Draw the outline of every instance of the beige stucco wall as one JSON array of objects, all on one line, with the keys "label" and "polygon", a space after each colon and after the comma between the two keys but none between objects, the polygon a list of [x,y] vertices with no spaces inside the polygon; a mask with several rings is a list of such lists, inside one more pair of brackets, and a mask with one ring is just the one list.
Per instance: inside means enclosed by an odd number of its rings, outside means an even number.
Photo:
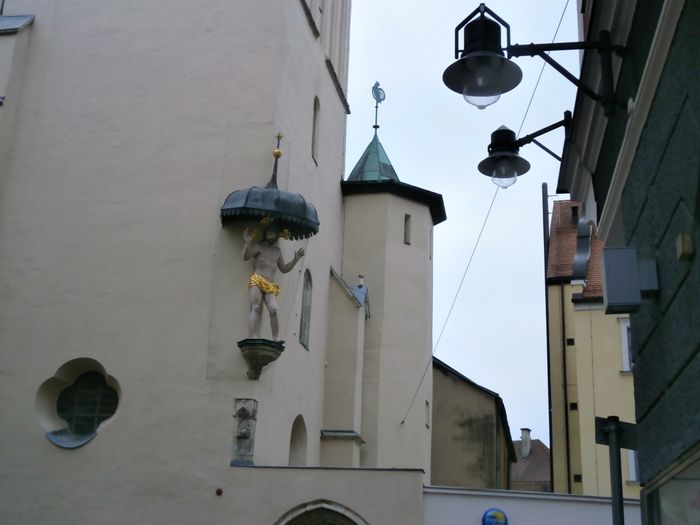
[{"label": "beige stucco wall", "polygon": [[[20,96],[20,91],[25,75],[28,44],[31,31],[31,27],[22,30],[18,33],[11,35],[0,35],[0,96],[5,97],[4,105],[0,107],[0,159],[7,159],[14,144],[14,129],[17,111],[17,102]],[[5,179],[7,172],[7,162],[0,162],[0,181]]]},{"label": "beige stucco wall", "polygon": [[[36,14],[36,23],[19,35],[15,56],[23,53],[21,81],[0,111],[2,137],[10,136],[12,146],[0,149],[0,393],[3,421],[0,431],[0,484],[3,488],[0,514],[36,506],[35,519],[80,519],[85,503],[94,513],[107,512],[117,520],[150,493],[162,502],[229,468],[233,431],[233,399],[247,396],[259,400],[254,461],[261,465],[287,465],[292,422],[302,414],[308,434],[308,465],[320,464],[329,268],[341,265],[342,219],[339,183],[344,163],[345,109],[326,68],[324,47],[312,34],[299,2],[239,2],[204,0],[195,11],[185,2],[98,3],[73,0],[57,3],[17,0],[5,12]],[[278,361],[266,367],[259,381],[250,381],[236,342],[247,336],[247,280],[251,266],[241,260],[243,225],[223,230],[217,213],[231,190],[265,184],[271,175],[274,134],[284,133],[278,179],[280,188],[301,193],[317,206],[321,232],[311,240],[281,245],[287,260],[296,247],[304,246],[307,254],[292,272],[281,277],[280,322],[286,349]],[[80,356],[95,359],[119,382],[121,393],[118,411],[87,446],[69,452],[49,444],[39,423],[35,399],[39,386],[67,362]],[[297,342],[303,270],[311,270],[314,286],[309,352]],[[319,157],[315,163],[310,152],[313,99],[321,100]],[[5,117],[13,112],[11,128]]]},{"label": "beige stucco wall", "polygon": [[[154,523],[273,524],[300,505],[322,501],[341,512],[346,509],[371,524],[417,525],[422,523],[422,471],[389,471],[348,469],[235,468],[219,465],[206,471],[182,472],[156,485],[141,483],[138,469],[129,477],[124,476],[124,470],[116,465],[93,483],[82,486],[79,505],[69,505],[76,487],[65,483],[58,485],[48,482],[66,478],[58,474],[44,479],[27,480],[23,485],[42,497],[20,499],[3,509],[2,523],[35,523],[50,520],[60,523],[92,523],[109,524],[128,523],[149,525]],[[107,477],[122,474],[123,484],[109,483]],[[50,485],[53,491],[44,490]]]},{"label": "beige stucco wall", "polygon": [[[53,520],[81,522],[229,522],[270,523],[298,504],[326,497],[350,508],[371,523],[419,523],[422,515],[420,486],[429,479],[430,431],[425,425],[425,403],[433,398],[431,374],[419,380],[431,357],[432,265],[430,249],[431,217],[426,206],[387,194],[348,197],[344,214],[339,182],[343,174],[346,108],[325,63],[329,56],[342,85],[347,79],[347,35],[350,1],[334,1],[317,40],[299,2],[205,0],[197,5],[157,0],[143,4],[15,0],[5,12],[36,14],[36,23],[11,41],[1,38],[3,71],[12,70],[7,101],[0,114],[0,179],[0,396],[4,423],[0,429],[0,521],[9,523]],[[286,260],[301,246],[307,253],[291,273],[280,275],[279,318],[286,351],[253,382],[235,342],[247,336],[248,300],[246,283],[252,266],[241,259],[243,223],[222,229],[218,209],[229,192],[269,181],[275,133],[284,133],[278,176],[279,189],[302,193],[318,210],[320,233],[307,241],[280,243]],[[79,449],[56,448],[43,436],[53,420],[40,413],[52,404],[35,402],[38,388],[68,361],[84,357],[96,360],[118,384],[121,399],[115,416],[100,426],[97,437]],[[302,416],[307,442],[304,456],[310,467],[325,463],[423,469],[416,471],[230,468],[236,397],[258,400],[254,459],[257,466],[280,466],[289,463],[291,425]],[[364,273],[370,296],[370,320],[330,280],[333,267],[352,284]],[[323,452],[319,431],[335,423],[369,437],[361,462],[359,446],[332,442]],[[308,268],[313,281],[309,350],[298,342],[303,275]],[[318,155],[310,156],[314,98],[319,97]],[[412,215],[412,243],[403,244],[403,215]],[[352,387],[344,399],[336,396],[338,385]],[[339,336],[344,344],[327,353],[328,344]],[[266,317],[262,336],[270,336]],[[416,403],[406,412],[417,387]]]},{"label": "beige stucco wall", "polygon": [[[329,290],[329,322],[325,372],[324,412],[323,425],[324,430],[355,432],[358,438],[361,434],[362,400],[362,382],[364,353],[365,305],[359,303],[355,297],[351,296],[346,283],[337,276],[333,276]],[[359,467],[360,449],[360,441],[349,436],[341,441],[336,439],[322,440],[322,466],[345,467]]]},{"label": "beige stucco wall", "polygon": [[[613,315],[605,315],[602,305],[574,305],[571,301],[572,294],[581,292],[581,285],[549,285],[550,345],[550,363],[552,403],[552,456],[554,472],[554,492],[567,492],[564,411],[562,360],[562,345],[565,350],[567,358],[568,403],[578,403],[578,410],[568,410],[572,493],[599,496],[610,496],[609,452],[608,447],[595,444],[595,418],[616,415],[623,421],[635,423],[632,378],[631,373],[622,371],[622,344],[620,318]],[[639,484],[629,480],[627,452],[623,449],[621,455],[624,498],[639,498]],[[574,338],[574,345],[567,345],[562,340],[561,307],[563,294],[566,332],[563,339]],[[581,474],[581,482],[573,482],[573,474]]]},{"label": "beige stucco wall", "polygon": [[[432,379],[428,373],[421,383],[422,374],[431,361],[432,262],[430,248],[431,217],[427,206],[387,193],[345,197],[345,219],[343,269],[345,275],[354,276],[363,273],[368,289],[371,313],[365,328],[365,340],[362,435],[367,444],[362,447],[361,464],[365,466],[424,469],[428,480],[430,459],[430,431],[425,422],[425,402],[432,399]],[[411,214],[411,245],[404,244],[404,217]],[[417,389],[416,401],[408,408]]]}]

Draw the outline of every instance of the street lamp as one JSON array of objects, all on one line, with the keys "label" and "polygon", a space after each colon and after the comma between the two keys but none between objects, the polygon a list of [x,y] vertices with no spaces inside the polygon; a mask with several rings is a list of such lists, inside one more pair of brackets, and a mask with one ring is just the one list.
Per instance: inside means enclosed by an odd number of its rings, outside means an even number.
[{"label": "street lamp", "polygon": [[[455,28],[455,56],[458,60],[448,67],[443,74],[443,80],[448,88],[463,95],[465,101],[481,109],[496,102],[502,94],[516,87],[522,79],[522,72],[517,65],[504,56],[501,46],[501,25],[506,28],[508,45],[510,42],[510,26],[482,3],[482,4]],[[459,33],[464,27],[463,36],[464,48],[459,50]],[[487,11],[497,22],[485,16]]]},{"label": "street lamp", "polygon": [[503,125],[491,134],[491,142],[488,147],[489,156],[478,164],[478,170],[483,174],[489,176],[496,185],[505,189],[517,181],[517,177],[529,171],[530,163],[519,155],[519,148],[530,143],[534,143],[561,162],[561,158],[538,141],[537,137],[563,126],[568,133],[571,121],[571,112],[566,111],[562,120],[521,138],[517,140],[514,132]]},{"label": "street lamp", "polygon": [[[608,31],[600,31],[598,41],[591,41],[519,45],[510,43],[510,26],[483,3],[476,9],[455,28],[455,56],[457,60],[446,69],[443,75],[443,81],[448,88],[463,95],[466,101],[482,109],[498,100],[501,94],[508,92],[517,86],[522,78],[522,70],[509,58],[524,56],[539,56],[589,96],[602,104],[606,116],[611,116],[617,103],[614,92],[612,68],[612,52],[621,55],[625,49],[621,46],[615,46],[610,43],[610,35]],[[601,60],[601,92],[597,93],[588,87],[551,57],[548,52],[552,51],[594,49],[599,52]],[[506,46],[501,49],[501,26],[506,29]],[[463,46],[460,50],[460,31],[462,31]]]}]

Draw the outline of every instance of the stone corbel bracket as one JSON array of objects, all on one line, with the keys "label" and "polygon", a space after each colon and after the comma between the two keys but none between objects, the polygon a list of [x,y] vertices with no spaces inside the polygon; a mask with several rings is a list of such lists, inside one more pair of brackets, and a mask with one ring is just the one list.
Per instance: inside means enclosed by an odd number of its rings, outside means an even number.
[{"label": "stone corbel bracket", "polygon": [[284,346],[282,342],[278,342],[266,339],[254,338],[249,338],[237,342],[237,344],[243,355],[248,365],[247,377],[254,380],[258,379],[261,373],[263,367],[276,360],[284,350]]}]

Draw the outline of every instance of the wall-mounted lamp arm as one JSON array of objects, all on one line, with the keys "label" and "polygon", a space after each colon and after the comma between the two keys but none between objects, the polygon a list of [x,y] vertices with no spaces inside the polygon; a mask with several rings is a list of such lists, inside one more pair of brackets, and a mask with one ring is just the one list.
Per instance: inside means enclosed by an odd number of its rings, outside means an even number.
[{"label": "wall-mounted lamp arm", "polygon": [[[609,31],[600,31],[598,41],[568,42],[518,45],[520,44],[509,45],[504,49],[509,57],[532,56],[539,56],[592,99],[602,104],[606,116],[612,115],[617,102],[614,95],[612,64],[612,52],[622,56],[625,51],[625,47],[611,44]],[[586,50],[594,49],[599,52],[601,59],[601,94],[597,93],[583,83],[548,54],[551,51],[574,50]]]},{"label": "wall-mounted lamp arm", "polygon": [[581,82],[576,76],[571,73],[544,51],[536,53],[539,56],[552,67],[580,89],[587,95],[597,102],[602,102],[603,98]]},{"label": "wall-mounted lamp arm", "polygon": [[561,162],[561,157],[545,146],[537,140],[533,138],[532,142],[538,146],[558,161]]},{"label": "wall-mounted lamp arm", "polygon": [[572,116],[571,111],[566,111],[562,120],[541,129],[535,132],[520,138],[516,141],[516,146],[519,148],[529,143],[533,142],[551,154],[553,153],[549,151],[538,142],[535,139],[540,136],[561,127],[565,127],[567,134],[570,127]]}]

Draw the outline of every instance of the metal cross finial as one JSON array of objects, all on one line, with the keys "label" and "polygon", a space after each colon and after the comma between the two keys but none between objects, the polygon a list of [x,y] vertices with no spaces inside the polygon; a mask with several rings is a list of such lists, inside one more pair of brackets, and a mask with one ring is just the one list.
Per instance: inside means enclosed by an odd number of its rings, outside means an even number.
[{"label": "metal cross finial", "polygon": [[378,105],[386,99],[385,91],[380,87],[378,80],[372,87],[372,95],[376,102],[375,105],[375,123],[373,127],[375,131],[379,128],[378,121]]}]

